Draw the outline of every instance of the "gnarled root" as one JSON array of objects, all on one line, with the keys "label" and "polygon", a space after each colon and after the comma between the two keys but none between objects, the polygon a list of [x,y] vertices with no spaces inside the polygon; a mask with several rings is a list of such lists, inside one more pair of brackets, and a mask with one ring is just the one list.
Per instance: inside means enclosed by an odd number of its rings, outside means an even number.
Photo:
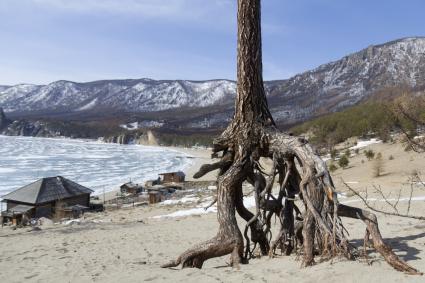
[{"label": "gnarled root", "polygon": [[[250,241],[259,245],[263,255],[268,254],[272,256],[276,248],[280,247],[286,254],[290,254],[295,247],[303,246],[303,266],[314,265],[316,255],[320,255],[325,260],[341,254],[352,260],[357,254],[353,252],[345,235],[346,231],[339,217],[348,217],[360,219],[367,224],[365,246],[370,235],[374,247],[384,258],[387,262],[397,270],[412,274],[421,274],[420,272],[403,261],[385,244],[379,231],[375,215],[367,211],[339,204],[333,183],[325,164],[304,139],[283,134],[273,129],[265,129],[261,136],[262,143],[256,151],[249,147],[235,147],[237,154],[224,146],[216,147],[224,151],[222,161],[202,168],[197,176],[205,174],[214,169],[219,169],[217,202],[219,227],[217,236],[183,253],[178,259],[162,266],[169,267],[180,265],[184,267],[196,267],[201,268],[204,261],[210,258],[231,254],[231,264],[236,265],[251,258]],[[255,214],[246,209],[243,203],[242,182],[246,180],[254,185],[256,204]],[[279,216],[281,227],[280,231],[270,248],[270,240],[267,236],[271,226],[271,218],[274,213]],[[273,159],[273,166],[270,174],[266,174],[258,167],[259,156]],[[244,241],[236,221],[235,211],[247,222],[244,233],[246,243],[244,256]],[[305,207],[302,219],[298,217],[300,212],[293,202],[295,194],[299,195]],[[271,191],[276,175],[279,175],[280,192],[276,198]],[[294,210],[298,216],[294,218]],[[251,231],[250,238],[247,232]],[[267,181],[264,175],[268,175]]]},{"label": "gnarled root", "polygon": [[[303,265],[308,266],[314,264],[314,254],[316,250],[322,255],[328,254],[331,249],[334,254],[341,253],[351,258],[347,240],[344,235],[344,230],[342,224],[334,212],[337,205],[337,199],[333,184],[325,163],[320,158],[314,151],[307,141],[301,138],[290,136],[277,132],[270,132],[270,150],[279,155],[284,157],[292,163],[296,160],[302,169],[302,173],[298,174],[295,166],[292,166],[294,171],[293,176],[298,176],[299,182],[299,186],[294,189],[299,189],[301,197],[306,207],[303,224],[303,236],[304,258]],[[288,182],[293,186],[296,179],[292,179]],[[319,249],[315,249],[316,245]]]},{"label": "gnarled root", "polygon": [[205,164],[200,167],[199,171],[194,174],[193,178],[197,179],[200,178],[208,173],[216,170],[219,169],[223,172],[227,170],[232,164],[234,156],[234,154],[232,150],[227,150],[223,155],[220,161],[217,162],[212,164]]},{"label": "gnarled root", "polygon": [[369,235],[372,239],[373,246],[384,258],[392,267],[399,271],[405,272],[409,274],[419,275],[422,274],[421,272],[407,264],[407,263],[400,259],[384,241],[379,230],[377,219],[374,214],[362,209],[348,206],[347,205],[339,204],[338,209],[338,216],[353,218],[362,220],[367,226],[367,230]]},{"label": "gnarled root", "polygon": [[[257,243],[260,247],[261,253],[263,255],[267,255],[269,248],[269,243],[267,238],[257,217],[245,207],[243,203],[243,196],[242,187],[240,187],[237,192],[236,199],[236,209],[239,215],[246,221],[247,221],[246,228],[244,232],[244,236],[246,240],[245,254],[244,257],[245,259],[249,259],[251,251],[250,250],[250,239],[254,243],[254,247]],[[251,231],[251,238],[247,235],[249,227]]]},{"label": "gnarled root", "polygon": [[282,253],[285,253],[286,255],[290,255],[292,251],[295,247],[295,227],[294,222],[295,220],[294,215],[295,205],[292,199],[285,199],[284,204],[280,212],[279,217],[280,222],[281,226],[280,230],[274,241],[272,242],[269,254],[269,257],[273,257],[275,250],[279,247]]},{"label": "gnarled root", "polygon": [[303,265],[308,266],[314,264],[314,256],[316,252],[322,256],[328,255],[331,250],[331,256],[338,254],[342,254],[351,259],[355,257],[344,234],[345,229],[343,226],[339,217],[348,217],[360,219],[366,223],[367,227],[367,234],[371,237],[374,247],[384,258],[387,262],[397,270],[412,274],[422,274],[399,258],[383,240],[378,227],[376,216],[368,211],[339,204],[337,198],[332,180],[327,170],[325,163],[319,158],[308,144],[302,139],[283,135],[279,133],[271,133],[271,147],[275,155],[277,151],[282,155],[295,157],[302,169],[301,179],[299,187],[304,204],[306,208],[303,221],[303,245],[304,249],[303,260]]},{"label": "gnarled root", "polygon": [[175,260],[160,266],[163,268],[177,267],[181,264],[183,268],[202,268],[204,261],[210,258],[219,257],[224,255],[231,254],[231,265],[238,265],[241,261],[241,246],[243,250],[243,246],[238,238],[234,239],[230,239],[224,235],[219,236],[219,235],[205,242],[201,243],[190,249],[186,251],[182,254]]},{"label": "gnarled root", "polygon": [[231,258],[230,265],[235,266],[243,262],[243,240],[242,235],[238,227],[235,214],[235,207],[237,192],[244,177],[244,170],[245,164],[242,160],[233,165],[222,175],[218,179],[217,211],[219,224],[219,230],[216,236],[210,240],[197,245],[181,254],[177,259],[163,265],[164,268],[177,266],[181,264],[183,268],[188,267],[192,267],[201,268],[205,260],[215,257],[219,257],[224,255],[231,254]]}]

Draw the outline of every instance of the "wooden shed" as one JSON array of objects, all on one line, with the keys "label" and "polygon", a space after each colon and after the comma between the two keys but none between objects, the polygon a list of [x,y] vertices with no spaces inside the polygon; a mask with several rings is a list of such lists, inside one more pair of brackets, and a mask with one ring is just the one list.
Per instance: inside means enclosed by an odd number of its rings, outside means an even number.
[{"label": "wooden shed", "polygon": [[90,194],[94,191],[61,176],[53,177],[43,178],[3,196],[2,202],[6,202],[7,206],[6,211],[2,213],[2,220],[10,221],[18,223],[25,217],[31,218],[50,217],[54,216],[56,213],[63,212],[64,208],[71,208],[76,205],[87,208],[90,207]]},{"label": "wooden shed", "polygon": [[64,210],[64,217],[71,218],[77,218],[81,217],[84,213],[85,212],[89,210],[89,207],[88,207],[78,204],[70,206],[67,207],[64,207],[63,212]]},{"label": "wooden shed", "polygon": [[165,183],[173,183],[171,182],[177,183],[181,183],[185,181],[185,173],[181,171],[176,171],[178,172],[172,172],[159,174],[162,178],[162,182]]},{"label": "wooden shed", "polygon": [[132,182],[128,182],[120,186],[120,189],[121,193],[135,195],[140,193],[144,191],[144,189],[142,185],[136,184]]},{"label": "wooden shed", "polygon": [[160,202],[161,202],[162,197],[161,196],[161,192],[157,191],[150,191],[149,194],[149,204],[154,204]]}]

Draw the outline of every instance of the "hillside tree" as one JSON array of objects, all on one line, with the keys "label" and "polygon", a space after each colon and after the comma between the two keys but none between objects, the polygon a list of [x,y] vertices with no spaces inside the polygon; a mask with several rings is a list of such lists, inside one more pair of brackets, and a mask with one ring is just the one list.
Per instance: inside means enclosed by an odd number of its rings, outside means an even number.
[{"label": "hillside tree", "polygon": [[342,168],[345,169],[349,164],[349,160],[347,156],[348,155],[343,154],[345,155],[342,155],[338,161],[338,165]]},{"label": "hillside tree", "polygon": [[[425,138],[423,134],[425,130],[425,92],[419,95],[405,94],[400,97],[396,99],[392,106],[388,110],[392,113],[397,126],[401,130],[405,137],[409,147],[416,152],[421,153],[425,152]],[[422,131],[417,137],[417,130]]]}]

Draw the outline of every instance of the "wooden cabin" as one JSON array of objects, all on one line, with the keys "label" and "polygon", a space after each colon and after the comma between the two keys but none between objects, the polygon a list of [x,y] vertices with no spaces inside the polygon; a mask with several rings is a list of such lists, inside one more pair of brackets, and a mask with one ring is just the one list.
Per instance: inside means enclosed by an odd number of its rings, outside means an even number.
[{"label": "wooden cabin", "polygon": [[178,172],[172,172],[159,174],[162,178],[162,182],[165,183],[181,183],[185,181],[185,173],[181,171],[176,171]]},{"label": "wooden cabin", "polygon": [[77,206],[79,211],[90,208],[90,194],[94,191],[63,177],[62,176],[43,178],[3,196],[2,202],[6,202],[6,211],[2,212],[2,223],[10,221],[15,224],[20,224],[23,220],[27,219],[45,217],[50,218],[56,215],[64,215],[68,211],[74,210]]},{"label": "wooden cabin", "polygon": [[120,186],[120,189],[121,193],[126,194],[136,195],[144,191],[144,189],[142,185],[136,184],[132,182],[128,182]]}]

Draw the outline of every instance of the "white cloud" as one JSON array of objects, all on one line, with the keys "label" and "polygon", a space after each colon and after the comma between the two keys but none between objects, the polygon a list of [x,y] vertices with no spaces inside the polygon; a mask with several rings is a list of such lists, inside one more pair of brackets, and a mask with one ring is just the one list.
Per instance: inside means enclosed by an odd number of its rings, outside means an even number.
[{"label": "white cloud", "polygon": [[177,19],[200,19],[210,13],[214,13],[229,6],[233,5],[231,0],[144,0],[27,0],[39,6],[63,10],[68,12],[87,13],[101,13],[103,12],[115,14],[128,14],[152,18],[159,18],[172,20]]}]

